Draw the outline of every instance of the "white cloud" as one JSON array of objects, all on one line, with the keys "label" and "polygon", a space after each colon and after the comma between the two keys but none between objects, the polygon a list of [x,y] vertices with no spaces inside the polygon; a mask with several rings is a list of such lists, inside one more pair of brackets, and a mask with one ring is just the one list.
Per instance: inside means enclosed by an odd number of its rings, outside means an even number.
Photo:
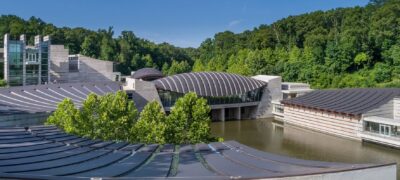
[{"label": "white cloud", "polygon": [[230,22],[229,22],[228,26],[231,27],[233,27],[241,23],[243,21],[239,20],[234,20]]}]

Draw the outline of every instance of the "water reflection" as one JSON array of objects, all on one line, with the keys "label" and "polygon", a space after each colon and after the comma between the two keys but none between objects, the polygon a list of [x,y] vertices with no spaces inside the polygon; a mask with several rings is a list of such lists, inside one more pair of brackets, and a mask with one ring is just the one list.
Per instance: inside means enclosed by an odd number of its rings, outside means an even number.
[{"label": "water reflection", "polygon": [[[211,127],[213,135],[222,137],[226,140],[234,140],[257,149],[265,151],[304,159],[330,161],[354,163],[382,163],[395,162],[400,163],[400,150],[369,143],[363,143],[355,141],[336,137],[291,126],[284,126],[274,123],[272,119],[264,119],[260,120],[247,120],[239,121],[213,122]],[[398,174],[400,169],[398,168]]]}]

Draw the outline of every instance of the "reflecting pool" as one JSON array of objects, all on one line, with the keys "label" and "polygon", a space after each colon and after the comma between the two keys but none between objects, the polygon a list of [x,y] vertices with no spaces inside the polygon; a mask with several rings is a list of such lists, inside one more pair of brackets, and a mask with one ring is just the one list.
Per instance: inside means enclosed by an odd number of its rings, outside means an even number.
[{"label": "reflecting pool", "polygon": [[396,149],[370,143],[362,143],[358,141],[350,140],[328,135],[291,126],[283,126],[272,119],[261,119],[259,120],[247,120],[237,121],[213,122],[211,126],[212,134],[216,136],[222,137],[226,140],[235,140],[241,143],[260,150],[304,159],[354,163],[379,163],[398,162],[398,167],[397,174],[400,174],[399,162],[400,164],[400,149]]}]

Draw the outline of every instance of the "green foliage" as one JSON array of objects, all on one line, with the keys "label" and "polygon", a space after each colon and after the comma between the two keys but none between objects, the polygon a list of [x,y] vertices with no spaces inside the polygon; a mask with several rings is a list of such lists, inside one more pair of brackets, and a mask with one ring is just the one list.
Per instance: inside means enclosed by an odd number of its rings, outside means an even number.
[{"label": "green foliage", "polygon": [[381,63],[377,63],[374,68],[372,72],[372,74],[374,78],[375,81],[379,83],[383,82],[387,82],[391,81],[392,73],[392,69],[389,65]]},{"label": "green foliage", "polygon": [[378,84],[378,87],[387,88],[400,88],[400,81],[399,79],[395,79],[397,80],[394,80],[390,82]]},{"label": "green foliage", "polygon": [[57,126],[62,129],[64,129],[65,132],[70,133],[75,133],[79,134],[77,127],[80,127],[76,125],[78,117],[77,118],[78,112],[78,111],[73,103],[71,99],[67,98],[58,104],[56,111],[54,111],[52,115],[47,119],[46,124],[52,124]]},{"label": "green foliage", "polygon": [[[236,34],[229,31],[217,33],[211,38],[204,40],[198,48],[178,48],[166,43],[156,44],[137,37],[130,31],[124,31],[114,39],[112,29],[93,31],[82,28],[59,28],[51,24],[45,23],[41,19],[33,17],[27,20],[11,15],[0,17],[0,35],[10,33],[14,38],[23,33],[27,34],[28,43],[32,44],[34,35],[39,34],[45,35],[51,34],[53,44],[65,44],[69,49],[71,53],[80,53],[93,57],[119,62],[118,70],[125,74],[143,67],[154,67],[160,69],[167,75],[191,71],[225,71],[244,75],[269,74],[282,76],[284,81],[300,81],[310,83],[313,87],[322,88],[378,86],[382,83],[389,82],[393,79],[400,79],[400,25],[400,0],[371,0],[369,4],[364,7],[341,8],[324,11],[317,11],[301,15],[284,18],[268,25],[261,25],[253,29]],[[0,36],[1,41],[4,36]]]},{"label": "green foliage", "polygon": [[368,65],[371,59],[368,54],[367,54],[363,52],[362,52],[358,54],[357,54],[355,58],[354,59],[354,63],[359,66],[364,65]]},{"label": "green foliage", "polygon": [[97,34],[93,33],[89,34],[91,35],[86,36],[81,46],[82,50],[82,54],[90,57],[97,58],[99,57],[99,54],[100,48],[98,43],[97,40],[98,39]]},{"label": "green foliage", "polygon": [[164,144],[165,143],[173,143],[177,144],[186,143],[194,143],[214,141],[220,141],[223,139],[212,138],[210,134],[210,118],[209,116],[210,108],[207,104],[206,100],[202,98],[198,98],[196,94],[190,93],[179,99],[173,109],[170,115],[166,116],[160,104],[156,101],[148,103],[144,108],[139,117],[133,101],[128,100],[126,93],[121,90],[114,94],[107,94],[103,96],[98,96],[95,94],[89,94],[81,109],[77,109],[74,105],[71,99],[64,99],[58,106],[51,116],[47,119],[46,124],[52,124],[57,126],[66,132],[95,139],[124,141],[135,142]]},{"label": "green foliage", "polygon": [[132,31],[122,31],[120,35],[115,37],[112,27],[95,31],[83,28],[79,28],[57,27],[50,23],[47,23],[36,17],[32,17],[27,20],[21,18],[13,15],[2,15],[0,18],[0,43],[3,43],[3,38],[5,33],[10,33],[13,39],[18,38],[22,33],[27,35],[28,44],[33,44],[35,35],[50,35],[53,44],[64,44],[69,50],[71,54],[75,54],[79,53],[87,56],[104,60],[113,61],[119,63],[118,70],[127,75],[133,71],[145,67],[155,67],[161,69],[164,63],[170,65],[174,59],[179,62],[186,61],[191,68],[193,61],[189,54],[195,54],[193,48],[179,48],[166,43],[158,44],[136,37]]},{"label": "green foliage", "polygon": [[165,74],[169,75],[177,74],[182,73],[188,72],[192,69],[191,68],[188,62],[184,61],[179,62],[174,60],[173,60],[171,65],[167,72],[165,73],[165,69],[164,72]]},{"label": "green foliage", "polygon": [[80,110],[76,109],[73,103],[70,99],[66,99],[61,102],[56,110],[47,120],[46,124],[53,124],[63,129],[67,132],[95,139],[112,140],[119,140],[130,141],[135,140],[133,135],[131,133],[131,129],[135,124],[137,119],[138,113],[133,101],[128,100],[126,93],[122,91],[119,91],[115,94],[107,94],[104,96],[98,96],[94,94],[90,94],[84,102],[82,107]]},{"label": "green foliage", "polygon": [[171,114],[167,117],[167,121],[166,136],[168,142],[177,143],[175,144],[187,143],[185,144],[193,143],[208,142],[211,136],[210,133],[210,126],[211,121],[209,116],[210,108],[207,103],[206,99],[197,97],[196,93],[188,93],[183,97],[178,99],[171,111]]},{"label": "green foliage", "polygon": [[166,124],[165,125],[165,120],[166,118],[161,106],[158,102],[154,101],[149,103],[144,107],[144,108],[140,115],[140,117],[138,121],[134,127],[133,126],[132,131],[138,141],[141,142],[149,144],[152,143],[158,143],[162,144],[166,142],[164,134],[165,134]]},{"label": "green foliage", "polygon": [[196,60],[192,71],[225,71],[249,76],[259,74],[270,74],[282,76],[284,81],[300,81],[310,83],[313,87],[322,88],[353,87],[373,87],[384,82],[389,82],[393,79],[400,79],[400,29],[400,1],[394,0],[373,0],[366,7],[342,8],[325,11],[318,11],[301,15],[288,17],[268,25],[261,25],[253,30],[235,34],[229,31],[215,34],[214,38],[205,40],[198,49],[198,53],[194,53],[192,57]]},{"label": "green foliage", "polygon": [[0,79],[0,87],[5,87],[7,84],[8,83],[4,80]]}]

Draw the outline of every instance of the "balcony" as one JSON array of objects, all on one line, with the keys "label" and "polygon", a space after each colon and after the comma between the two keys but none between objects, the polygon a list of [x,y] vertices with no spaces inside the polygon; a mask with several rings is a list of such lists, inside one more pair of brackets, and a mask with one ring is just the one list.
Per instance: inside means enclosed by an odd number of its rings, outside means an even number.
[{"label": "balcony", "polygon": [[363,129],[359,134],[362,140],[367,141],[373,142],[386,145],[400,148],[400,122],[397,121],[393,119],[373,116],[374,117],[365,117],[363,120]]}]

